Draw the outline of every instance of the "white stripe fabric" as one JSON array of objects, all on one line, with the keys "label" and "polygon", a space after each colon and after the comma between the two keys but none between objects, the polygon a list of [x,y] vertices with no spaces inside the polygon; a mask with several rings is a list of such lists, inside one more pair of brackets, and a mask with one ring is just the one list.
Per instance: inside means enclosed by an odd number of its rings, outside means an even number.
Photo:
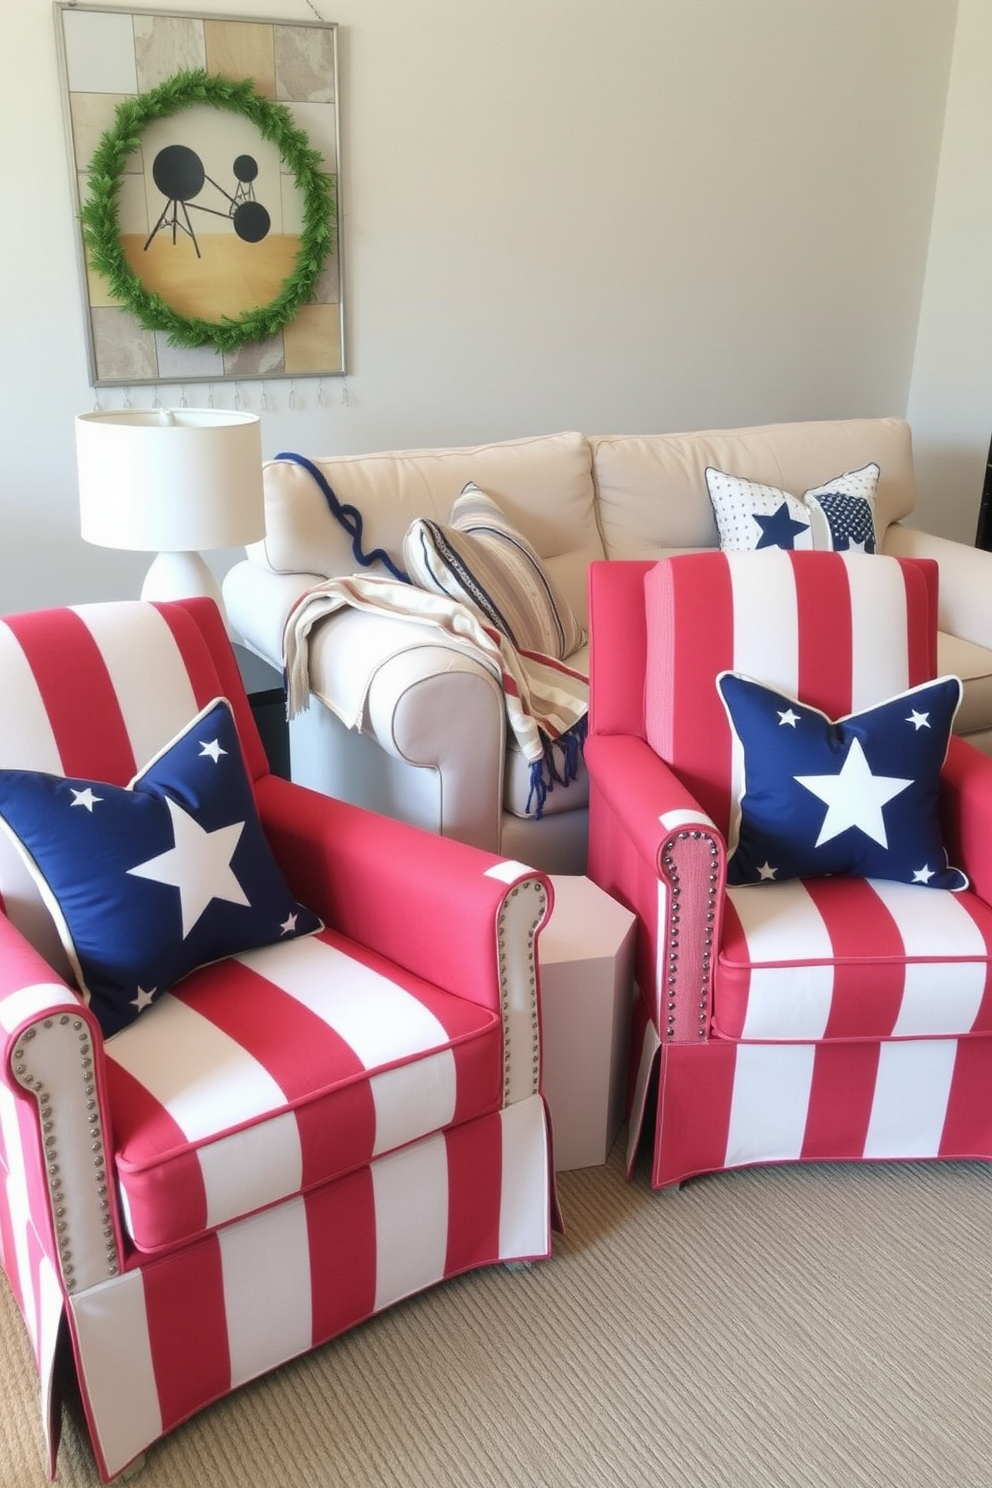
[{"label": "white stripe fabric", "polygon": [[[907,636],[905,583],[899,566],[889,561],[878,562],[876,556],[862,553],[842,553],[849,581],[854,664],[853,668],[851,713],[857,713],[909,687],[908,653],[906,644],[898,645],[894,638]],[[883,626],[877,621],[880,612],[888,618]]]},{"label": "white stripe fabric", "polygon": [[301,1143],[295,1113],[285,1112],[204,1145],[197,1153],[207,1204],[206,1227],[214,1227],[298,1192],[302,1184],[303,1174]]},{"label": "white stripe fabric", "polygon": [[767,550],[764,555],[768,562],[755,563],[749,554],[726,553],[732,591],[734,668],[794,696],[798,689],[799,667],[799,640],[798,611],[794,574],[788,553],[783,550]]},{"label": "white stripe fabric", "polygon": [[457,1075],[454,1055],[451,1049],[445,1049],[416,1061],[374,1074],[369,1081],[376,1115],[376,1128],[373,1155],[377,1156],[409,1141],[446,1128],[454,1119],[457,1093]]},{"label": "white stripe fabric", "polygon": [[425,1139],[416,1147],[384,1157],[372,1165],[376,1229],[376,1311],[439,1281],[444,1276],[448,1228],[448,1180],[447,1149],[443,1135]]},{"label": "white stripe fabric", "polygon": [[693,827],[704,826],[715,829],[712,819],[699,809],[682,808],[671,810],[660,814],[659,821],[664,830],[668,832],[684,827]]},{"label": "white stripe fabric", "polygon": [[878,879],[869,880],[874,892],[883,903],[897,924],[907,957],[950,958],[968,957],[983,958],[987,955],[984,939],[956,892],[932,889],[921,892],[919,886]]},{"label": "white stripe fabric", "polygon": [[902,1002],[892,1033],[895,1038],[971,1032],[983,1000],[987,971],[985,963],[959,962],[938,964],[924,963],[910,963],[906,966]]},{"label": "white stripe fabric", "polygon": [[756,967],[751,969],[746,1013],[741,1037],[748,1039],[800,1040],[821,1039],[825,1034],[832,1005],[834,986],[834,969],[832,963],[781,968]]},{"label": "white stripe fabric", "polygon": [[[733,669],[793,696],[797,694],[799,671],[798,631],[798,611],[794,574],[787,552],[778,550],[763,551],[763,561],[754,564],[752,555],[732,552],[726,554],[731,585],[733,612]],[[739,837],[740,801],[746,786],[743,747],[735,731],[731,728],[731,816],[728,826],[728,851],[732,853]]]},{"label": "white stripe fabric", "polygon": [[144,1086],[167,1111],[190,1142],[200,1141],[252,1121],[285,1103],[285,1094],[266,1069],[237,1042],[189,1006],[167,993],[156,1005],[154,1018],[141,1017],[105,1044],[106,1055]]},{"label": "white stripe fabric", "polygon": [[833,950],[828,928],[801,880],[726,888],[744,931],[751,966],[747,1008],[741,1036],[756,1039],[815,1039],[822,1036],[827,1026],[834,991]]},{"label": "white stripe fabric", "polygon": [[9,1033],[25,1022],[53,1009],[64,1007],[77,1013],[79,1009],[79,1000],[72,992],[56,983],[42,983],[17,989],[0,1000],[0,1026]]},{"label": "white stripe fabric", "polygon": [[124,1466],[162,1433],[163,1425],[158,1399],[144,1300],[144,1281],[140,1270],[124,1274],[103,1286],[93,1287],[68,1299],[79,1338],[79,1356],[85,1363],[85,1378],[102,1449],[109,1463]]},{"label": "white stripe fabric", "polygon": [[833,949],[828,930],[819,910],[810,896],[802,880],[787,880],[782,882],[728,887],[726,891],[744,930],[751,962],[786,962],[832,957]]},{"label": "white stripe fabric", "polygon": [[[120,601],[80,607],[77,612],[87,626],[101,654],[116,696],[138,769],[143,767],[198,713],[199,707],[178,647],[164,618],[152,605],[134,601],[126,624],[121,624]],[[136,654],[144,658],[144,668],[137,672],[133,660]],[[148,673],[154,674],[155,687],[148,686]]]},{"label": "white stripe fabric", "polygon": [[484,876],[512,885],[524,877],[528,877],[533,873],[533,869],[515,860],[505,859],[500,862],[491,866],[484,871]]},{"label": "white stripe fabric", "polygon": [[350,1046],[366,1068],[374,1068],[446,1044],[446,1030],[432,1012],[400,986],[331,945],[312,936],[246,953],[237,958],[318,1016]]},{"label": "white stripe fabric", "polygon": [[545,1110],[541,1097],[537,1095],[504,1108],[500,1113],[502,1137],[502,1177],[499,1234],[499,1253],[504,1259],[546,1255],[550,1242],[546,1213],[538,1201],[539,1194],[547,1193],[551,1178]]},{"label": "white stripe fabric", "polygon": [[814,1066],[815,1046],[806,1044],[740,1044],[736,1050],[736,1062],[726,1155],[726,1166],[733,1167],[757,1160],[797,1160],[801,1154],[805,1133]]},{"label": "white stripe fabric", "polygon": [[938,1154],[946,1116],[957,1051],[957,1042],[952,1039],[912,1040],[882,1043],[871,1115],[864,1151],[865,1158],[933,1158]]},{"label": "white stripe fabric", "polygon": [[312,1346],[312,1309],[309,1237],[304,1200],[297,1199],[219,1231],[232,1388],[307,1350]]}]

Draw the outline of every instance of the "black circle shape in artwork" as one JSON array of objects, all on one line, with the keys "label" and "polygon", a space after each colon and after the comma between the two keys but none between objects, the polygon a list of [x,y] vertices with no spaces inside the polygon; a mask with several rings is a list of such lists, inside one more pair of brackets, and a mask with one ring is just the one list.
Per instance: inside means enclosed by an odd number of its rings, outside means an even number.
[{"label": "black circle shape in artwork", "polygon": [[232,218],[236,235],[245,242],[254,243],[260,242],[269,232],[271,221],[269,213],[261,203],[251,201],[242,203],[235,208]]},{"label": "black circle shape in artwork", "polygon": [[233,163],[233,171],[236,178],[239,182],[246,184],[256,180],[258,173],[258,163],[252,156],[246,154],[237,156]]},{"label": "black circle shape in artwork", "polygon": [[156,154],[152,168],[153,181],[161,193],[171,200],[184,202],[192,199],[202,190],[205,180],[205,171],[201,160],[195,151],[183,145],[175,144],[165,147]]}]

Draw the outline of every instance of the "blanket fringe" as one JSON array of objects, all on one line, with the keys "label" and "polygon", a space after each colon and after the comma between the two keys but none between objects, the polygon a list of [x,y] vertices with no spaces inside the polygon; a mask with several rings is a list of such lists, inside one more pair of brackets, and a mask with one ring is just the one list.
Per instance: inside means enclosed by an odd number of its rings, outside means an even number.
[{"label": "blanket fringe", "polygon": [[[582,748],[588,732],[588,719],[585,715],[555,740],[544,737],[544,753],[542,758],[531,761],[529,791],[525,809],[526,814],[530,816],[533,805],[535,821],[542,819],[547,797],[557,783],[565,787],[576,778],[582,756]],[[556,761],[556,751],[561,755],[561,767]]]}]

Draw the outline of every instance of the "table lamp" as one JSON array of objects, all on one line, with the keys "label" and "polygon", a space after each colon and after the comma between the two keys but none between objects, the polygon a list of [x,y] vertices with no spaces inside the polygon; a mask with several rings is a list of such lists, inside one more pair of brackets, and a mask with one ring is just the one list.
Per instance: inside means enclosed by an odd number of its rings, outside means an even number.
[{"label": "table lamp", "polygon": [[158,553],[146,575],[140,597],[161,600],[201,595],[213,597],[224,614],[219,584],[199,550],[237,547],[264,536],[264,517],[260,420],[257,415],[236,411],[182,408],[174,409],[97,411],[76,416],[75,424],[82,539],[99,546]]}]

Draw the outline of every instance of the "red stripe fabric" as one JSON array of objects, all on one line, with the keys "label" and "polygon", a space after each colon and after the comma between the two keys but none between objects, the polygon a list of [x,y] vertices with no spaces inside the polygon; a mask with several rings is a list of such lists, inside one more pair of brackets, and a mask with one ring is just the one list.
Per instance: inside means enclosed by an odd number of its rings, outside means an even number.
[{"label": "red stripe fabric", "polygon": [[957,1040],[954,1072],[940,1144],[940,1157],[988,1158],[992,1153],[992,1102],[989,1097],[990,1087],[990,1059],[992,1055],[992,1042],[985,1036]]},{"label": "red stripe fabric", "polygon": [[[249,1163],[257,1150],[260,1167],[243,1190],[262,1205],[278,1190],[280,1174],[265,1170],[274,1160],[262,1134],[266,1123],[293,1112],[301,1163],[300,1192],[365,1164],[382,1149],[372,1078],[400,1065],[415,1065],[444,1050],[452,1061],[454,1120],[462,1123],[499,1109],[502,1095],[502,1028],[494,1014],[400,973],[403,994],[421,1004],[438,1026],[436,1042],[370,1068],[335,1027],[333,999],[324,1016],[249,967],[233,959],[194,973],[169,995],[225,1035],[217,1057],[228,1047],[249,1057],[273,1084],[268,1107],[246,1117],[241,1107],[230,1116],[223,1102],[223,1084],[202,1068],[202,1051],[192,1050],[191,1078],[217,1105],[200,1109],[185,1089],[181,1066],[170,1069],[167,1081],[184,1111],[191,1112],[202,1129],[190,1138],[165,1105],[125,1068],[127,1030],[109,1050],[110,1089],[114,1112],[118,1176],[128,1200],[132,1238],[140,1250],[153,1251],[191,1239],[210,1222],[210,1205],[198,1154],[240,1130],[244,1143],[231,1159]],[[328,930],[319,938],[396,983],[397,970],[368,952],[361,954]],[[425,1063],[425,1112],[432,1109],[429,1095],[435,1076]],[[418,1121],[418,1106],[408,1097],[409,1121]],[[425,1134],[415,1126],[406,1132],[406,1140]],[[251,1128],[258,1128],[263,1141],[252,1143]],[[174,1062],[183,1055],[170,1045],[169,1056]],[[369,1004],[369,1018],[376,1018],[374,1002]],[[238,1215],[224,1212],[225,1222]]]},{"label": "red stripe fabric", "polygon": [[445,1274],[452,1275],[483,1263],[483,1258],[499,1252],[500,1214],[503,1156],[501,1119],[496,1115],[468,1126],[455,1126],[445,1134],[449,1180],[448,1233]]},{"label": "red stripe fabric", "polygon": [[798,698],[835,718],[852,712],[852,666],[854,641],[847,571],[842,561],[822,563],[818,554],[800,552],[790,554],[794,574],[798,622],[799,661]]},{"label": "red stripe fabric", "polygon": [[35,679],[47,714],[66,776],[101,779],[125,786],[142,762],[136,761],[113,686],[99,648],[82,620],[72,611],[60,609],[7,617],[3,623],[13,632],[22,648]]},{"label": "red stripe fabric", "polygon": [[247,698],[234,653],[219,611],[211,599],[197,598],[156,606],[166,621],[182,654],[199,707],[203,707],[218,695],[226,696],[232,705],[250,777],[255,780],[268,772],[268,762]]},{"label": "red stripe fabric", "polygon": [[822,1045],[816,1049],[805,1132],[801,1154],[802,1160],[857,1159],[863,1155],[871,1116],[879,1062],[879,1046],[877,1042],[868,1041],[854,1044]]},{"label": "red stripe fabric", "polygon": [[892,917],[867,883],[854,879],[827,878],[805,881],[805,887],[827,925],[835,960],[833,999],[823,1037],[833,1039],[870,1032],[883,1037],[892,1035],[899,1014],[905,981],[905,952],[902,939]]},{"label": "red stripe fabric", "polygon": [[376,1283],[376,1229],[374,1187],[370,1171],[366,1168],[305,1196],[310,1263],[310,1280],[314,1346],[373,1314],[375,1307]]},{"label": "red stripe fabric", "polygon": [[646,736],[656,754],[667,761],[704,810],[724,829],[726,822],[731,751],[730,728],[714,681],[719,672],[734,665],[733,594],[726,557],[718,553],[684,555],[658,563],[645,577],[645,608],[647,632],[647,675],[644,683]]},{"label": "red stripe fabric", "polygon": [[171,1429],[199,1408],[202,1401],[220,1398],[231,1389],[231,1372],[220,1248],[216,1237],[208,1237],[205,1242],[175,1256],[168,1267],[147,1265],[142,1273],[149,1339],[163,1432]]}]

